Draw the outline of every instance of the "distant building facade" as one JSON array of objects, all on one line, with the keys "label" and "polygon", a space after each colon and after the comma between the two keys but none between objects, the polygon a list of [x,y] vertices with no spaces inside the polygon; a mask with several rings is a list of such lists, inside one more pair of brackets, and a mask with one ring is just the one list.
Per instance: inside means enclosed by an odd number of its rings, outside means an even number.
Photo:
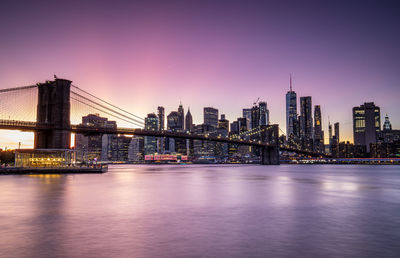
[{"label": "distant building facade", "polygon": [[352,111],[353,111],[353,129],[354,145],[362,145],[366,146],[367,153],[370,151],[370,144],[373,144],[377,142],[377,135],[380,131],[380,108],[372,102],[368,102],[358,107],[354,107]]},{"label": "distant building facade", "polygon": [[218,126],[218,109],[216,109],[212,107],[204,107],[204,114],[203,112],[204,118],[204,124],[207,125],[214,127],[215,130]]}]

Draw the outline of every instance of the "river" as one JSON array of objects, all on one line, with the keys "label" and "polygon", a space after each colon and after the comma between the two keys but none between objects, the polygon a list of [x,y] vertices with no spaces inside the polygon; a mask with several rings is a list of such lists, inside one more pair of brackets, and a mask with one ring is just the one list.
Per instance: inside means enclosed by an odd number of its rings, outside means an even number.
[{"label": "river", "polygon": [[400,257],[400,166],[336,165],[286,165],[274,166],[240,165],[113,165],[106,174],[0,176],[0,257],[321,257]]}]

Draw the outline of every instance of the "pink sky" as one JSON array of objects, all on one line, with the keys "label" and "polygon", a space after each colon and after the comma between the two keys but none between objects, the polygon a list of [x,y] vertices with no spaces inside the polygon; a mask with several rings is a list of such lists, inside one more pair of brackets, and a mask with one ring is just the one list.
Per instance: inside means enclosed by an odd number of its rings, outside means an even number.
[{"label": "pink sky", "polygon": [[[51,79],[54,74],[71,80],[78,86],[142,117],[152,112],[160,105],[166,107],[166,114],[177,108],[181,99],[186,111],[189,105],[195,123],[202,123],[203,107],[214,106],[231,121],[240,116],[242,108],[250,107],[258,97],[268,103],[272,123],[277,123],[285,130],[285,95],[289,85],[289,73],[293,74],[294,88],[298,97],[311,95],[313,104],[321,105],[323,120],[323,129],[327,131],[328,114],[332,122],[341,122],[341,139],[352,140],[352,122],[351,107],[373,100],[380,107],[382,119],[387,112],[394,128],[400,128],[399,109],[400,93],[398,83],[399,54],[398,47],[400,40],[396,29],[399,21],[394,8],[386,4],[361,7],[355,4],[327,6],[314,3],[313,10],[295,4],[291,6],[240,2],[174,1],[168,2],[130,3],[122,1],[86,3],[73,2],[60,5],[49,1],[40,5],[28,4],[20,6],[11,2],[2,7],[0,31],[3,39],[0,43],[0,87],[5,88],[26,85]],[[4,132],[0,134],[0,146],[17,147],[12,144],[19,136],[8,137]],[[20,139],[25,143],[32,142],[27,135]]]}]

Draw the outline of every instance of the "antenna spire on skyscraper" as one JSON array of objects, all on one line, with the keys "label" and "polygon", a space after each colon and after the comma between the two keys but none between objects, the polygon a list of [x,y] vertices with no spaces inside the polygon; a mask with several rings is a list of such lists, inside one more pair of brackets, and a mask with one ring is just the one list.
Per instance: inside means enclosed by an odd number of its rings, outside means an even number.
[{"label": "antenna spire on skyscraper", "polygon": [[292,91],[292,76],[290,72],[290,91]]}]

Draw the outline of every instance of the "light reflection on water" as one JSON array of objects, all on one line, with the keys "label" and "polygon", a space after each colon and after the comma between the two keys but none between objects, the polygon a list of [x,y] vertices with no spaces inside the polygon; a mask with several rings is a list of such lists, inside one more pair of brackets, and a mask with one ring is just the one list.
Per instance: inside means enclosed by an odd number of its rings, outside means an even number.
[{"label": "light reflection on water", "polygon": [[400,168],[396,166],[319,166],[315,165],[291,166],[248,166],[242,165],[228,166],[201,165],[179,166],[142,166],[121,165],[110,167],[109,173],[97,175],[0,176],[0,257],[168,257],[185,256],[226,257],[264,257],[268,256],[289,257],[398,257],[400,253]]}]

